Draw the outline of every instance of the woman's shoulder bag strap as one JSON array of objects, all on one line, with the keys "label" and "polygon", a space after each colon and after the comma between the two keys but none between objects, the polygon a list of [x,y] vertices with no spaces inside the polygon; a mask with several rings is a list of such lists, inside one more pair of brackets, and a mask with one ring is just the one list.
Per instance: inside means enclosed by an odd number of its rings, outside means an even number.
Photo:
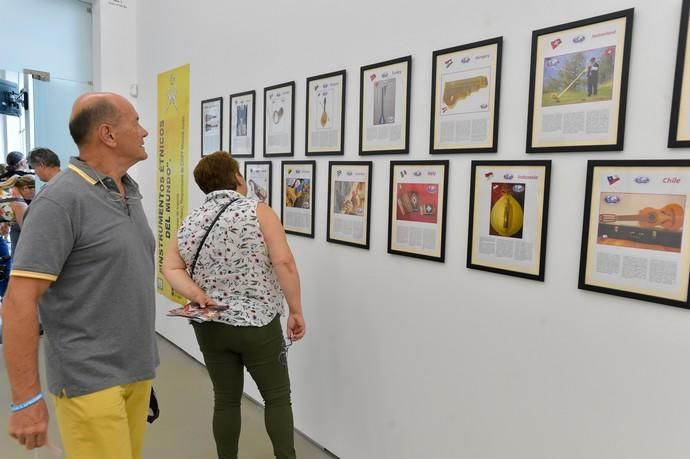
[{"label": "woman's shoulder bag strap", "polygon": [[209,234],[216,223],[225,210],[233,203],[238,199],[233,199],[222,207],[211,223],[208,229],[204,235],[197,249],[192,262],[190,269],[190,277],[193,277],[193,275],[197,260],[199,254]]}]

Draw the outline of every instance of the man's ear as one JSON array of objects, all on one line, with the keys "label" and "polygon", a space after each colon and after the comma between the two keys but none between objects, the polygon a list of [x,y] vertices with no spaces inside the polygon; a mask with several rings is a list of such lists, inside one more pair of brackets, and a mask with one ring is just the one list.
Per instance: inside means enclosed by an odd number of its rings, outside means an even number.
[{"label": "man's ear", "polygon": [[115,134],[111,125],[107,124],[100,124],[97,129],[97,136],[100,141],[109,146],[112,147],[116,146]]}]

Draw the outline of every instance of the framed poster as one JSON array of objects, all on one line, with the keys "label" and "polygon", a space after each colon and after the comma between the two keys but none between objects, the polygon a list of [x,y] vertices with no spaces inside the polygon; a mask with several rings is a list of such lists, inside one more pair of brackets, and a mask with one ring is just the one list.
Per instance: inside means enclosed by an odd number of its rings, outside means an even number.
[{"label": "framed poster", "polygon": [[682,6],[680,28],[677,53],[672,105],[670,126],[669,131],[668,147],[674,148],[681,147],[690,147],[690,83],[688,79],[690,75],[688,68],[690,64],[690,60],[687,47],[689,30],[688,25],[690,13],[690,0],[684,0]]},{"label": "framed poster", "polygon": [[279,156],[293,156],[294,140],[294,114],[295,82],[290,82],[265,88],[264,91],[264,130],[263,134],[264,144],[264,157]]},{"label": "framed poster", "polygon": [[230,95],[229,99],[230,113],[230,124],[229,128],[230,136],[230,152],[233,157],[254,157],[255,111],[255,90],[249,91]]},{"label": "framed poster", "polygon": [[610,14],[534,31],[532,37],[532,48],[527,135],[527,152],[619,151],[623,149],[627,86],[634,9],[628,9]]},{"label": "framed poster", "polygon": [[201,152],[202,156],[221,150],[222,150],[222,137],[223,115],[223,98],[219,97],[201,101]]},{"label": "framed poster", "polygon": [[410,108],[411,56],[396,59],[361,67],[360,86],[359,147],[360,155],[408,153]]},{"label": "framed poster", "polygon": [[307,156],[326,155],[344,155],[344,150],[345,104],[346,70],[307,78],[307,86],[305,150]]},{"label": "framed poster", "polygon": [[286,233],[314,238],[314,198],[316,161],[282,161],[281,168],[281,219]]},{"label": "framed poster", "polygon": [[271,205],[272,187],[272,163],[269,161],[244,161],[244,177],[247,184],[247,197],[251,198],[264,203]]},{"label": "framed poster", "polygon": [[579,282],[579,288],[686,308],[690,307],[688,300],[688,284],[690,277],[690,238],[687,218],[690,193],[690,160],[634,160],[630,161],[588,161]]},{"label": "framed poster", "polygon": [[543,281],[546,244],[551,161],[472,161],[467,267],[471,268]]},{"label": "framed poster", "polygon": [[369,249],[372,162],[344,162],[330,161],[329,168],[327,235],[327,241],[362,248]]},{"label": "framed poster", "polygon": [[432,58],[431,119],[430,154],[497,152],[502,37],[492,39],[456,47],[435,51]]},{"label": "framed poster", "polygon": [[449,161],[390,161],[390,189],[388,243],[388,253],[408,256],[443,262],[445,258],[445,237],[447,188]]}]

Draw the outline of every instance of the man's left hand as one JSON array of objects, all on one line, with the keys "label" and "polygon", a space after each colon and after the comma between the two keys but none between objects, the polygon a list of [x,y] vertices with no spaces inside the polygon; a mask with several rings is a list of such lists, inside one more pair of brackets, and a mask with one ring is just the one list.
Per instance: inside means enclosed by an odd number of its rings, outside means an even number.
[{"label": "man's left hand", "polygon": [[10,414],[8,433],[27,449],[30,450],[46,445],[49,416],[45,400],[40,400],[39,402],[27,408]]}]

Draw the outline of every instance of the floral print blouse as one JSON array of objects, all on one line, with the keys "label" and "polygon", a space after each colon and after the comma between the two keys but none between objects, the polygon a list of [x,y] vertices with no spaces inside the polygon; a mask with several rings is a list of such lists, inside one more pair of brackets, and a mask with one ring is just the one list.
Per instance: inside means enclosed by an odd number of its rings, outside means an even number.
[{"label": "floral print blouse", "polygon": [[183,222],[178,232],[178,251],[190,270],[197,249],[209,226],[224,205],[231,201],[211,230],[198,256],[193,276],[194,282],[219,304],[228,307],[214,320],[236,326],[265,326],[278,314],[284,314],[284,297],[268,255],[267,247],[260,229],[256,212],[257,202],[231,190],[219,190],[208,194],[203,204],[192,212]]},{"label": "floral print blouse", "polygon": [[13,198],[8,190],[0,190],[0,223],[16,223],[15,213],[11,207],[11,202],[18,202],[23,200],[17,198]]}]

